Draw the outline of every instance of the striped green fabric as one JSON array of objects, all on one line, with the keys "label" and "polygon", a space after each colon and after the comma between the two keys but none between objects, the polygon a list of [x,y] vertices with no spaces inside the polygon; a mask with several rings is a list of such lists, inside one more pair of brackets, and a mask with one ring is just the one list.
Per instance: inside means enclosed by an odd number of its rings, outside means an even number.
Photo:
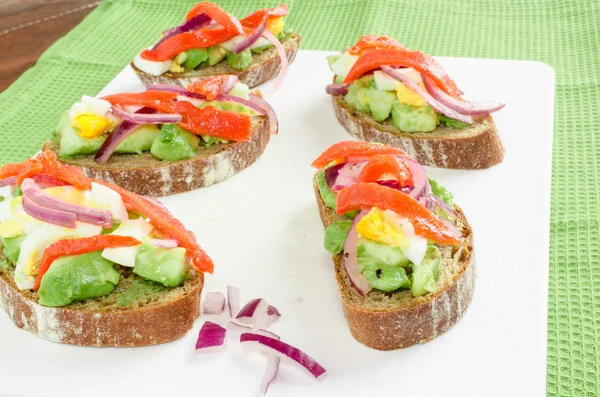
[{"label": "striped green fabric", "polygon": [[[437,55],[537,60],[555,67],[557,80],[553,168],[549,302],[548,363],[548,394],[552,396],[600,396],[600,245],[599,241],[600,203],[600,0],[289,0],[291,12],[287,22],[302,35],[304,49],[340,50],[350,45],[363,33],[386,34],[395,37],[407,46]],[[177,24],[194,2],[179,0],[106,0],[70,33],[55,44],[40,58],[39,62],[0,96],[0,163],[20,161],[36,152],[57,121],[60,114],[82,95],[96,93],[127,64],[136,52],[155,41],[160,32]],[[272,0],[256,1],[219,0],[221,5],[235,15],[243,15],[256,9],[278,4]]]}]

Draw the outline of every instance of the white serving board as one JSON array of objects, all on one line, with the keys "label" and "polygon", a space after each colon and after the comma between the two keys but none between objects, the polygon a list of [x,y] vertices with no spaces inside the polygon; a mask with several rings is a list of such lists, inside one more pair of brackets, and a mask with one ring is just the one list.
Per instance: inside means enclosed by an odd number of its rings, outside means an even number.
[{"label": "white serving board", "polygon": [[[508,106],[494,116],[507,152],[503,164],[479,172],[429,169],[431,175],[452,191],[474,229],[478,277],[473,302],[463,319],[445,334],[427,344],[390,352],[375,351],[356,342],[349,333],[341,308],[331,258],[322,245],[323,231],[311,185],[314,171],[309,164],[331,144],[351,138],[337,122],[324,87],[331,79],[324,52],[301,51],[279,90],[262,89],[280,117],[280,135],[272,137],[266,152],[256,163],[233,178],[215,186],[162,199],[169,209],[193,231],[216,264],[215,276],[207,276],[205,291],[224,291],[228,284],[240,286],[243,301],[256,297],[264,297],[284,314],[272,329],[286,341],[308,352],[328,370],[319,382],[291,365],[283,364],[269,391],[270,396],[398,395],[415,396],[545,396],[546,377],[547,304],[551,155],[553,124],[554,71],[548,65],[526,61],[442,58],[441,62],[470,98],[508,100]],[[101,396],[110,395],[179,396],[257,396],[266,360],[260,353],[245,354],[234,334],[229,335],[227,351],[205,355],[194,350],[198,330],[207,317],[201,315],[191,332],[178,341],[155,347],[115,349],[86,348],[61,345],[41,340],[17,328],[4,313],[0,314],[0,396]],[[100,94],[143,89],[130,67],[118,75]],[[226,324],[226,315],[216,319]]]}]

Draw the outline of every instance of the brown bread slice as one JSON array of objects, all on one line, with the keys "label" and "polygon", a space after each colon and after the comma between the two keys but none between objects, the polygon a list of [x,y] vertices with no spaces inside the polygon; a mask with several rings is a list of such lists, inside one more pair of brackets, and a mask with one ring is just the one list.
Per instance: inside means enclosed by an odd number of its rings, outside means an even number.
[{"label": "brown bread slice", "polygon": [[360,140],[387,144],[404,150],[417,161],[423,165],[442,168],[459,169],[485,169],[501,162],[504,156],[504,149],[492,117],[488,116],[480,118],[471,126],[463,131],[440,125],[435,131],[428,133],[406,133],[399,131],[388,119],[382,123],[376,121],[370,115],[355,111],[341,96],[332,96],[333,104],[337,118],[341,124],[351,135]]},{"label": "brown bread slice", "polygon": [[[27,290],[19,291],[14,282],[14,268],[6,269],[0,268],[0,305],[4,307],[10,318],[17,326],[39,337],[53,342],[83,346],[104,347],[132,347],[154,345],[169,342],[184,336],[192,327],[200,312],[200,297],[204,280],[203,274],[191,271],[191,278],[178,287],[168,289],[146,281],[132,273],[130,269],[120,269],[122,273],[120,283],[112,293],[106,296],[75,303],[65,307],[46,307],[38,303],[39,293]],[[154,287],[135,294],[135,288],[141,283],[149,283]]]},{"label": "brown bread slice", "polygon": [[[138,194],[152,196],[164,196],[177,193],[184,192],[218,183],[230,178],[256,161],[264,151],[270,139],[269,124],[266,118],[262,116],[255,116],[253,120],[252,140],[244,142],[234,142],[226,144],[217,144],[206,149],[200,148],[195,158],[175,162],[163,161],[155,157],[148,152],[141,154],[113,154],[106,164],[95,163],[93,155],[75,157],[71,159],[58,158],[61,162],[83,168],[86,174],[90,177],[113,183]],[[48,141],[43,145],[43,150],[49,149],[58,154],[59,145],[52,141]]]},{"label": "brown bread slice", "polygon": [[[232,69],[224,60],[213,66],[203,65],[198,69],[193,71],[182,73],[177,73],[167,72],[159,76],[154,76],[146,73],[137,68],[133,63],[130,64],[144,85],[159,84],[174,84],[186,87],[191,83],[215,75],[229,74],[238,76],[239,80],[250,88],[258,86],[274,78],[280,70],[280,59],[276,49],[272,47],[260,53],[253,54],[253,62],[247,69],[243,70]],[[282,42],[289,64],[294,61],[301,42],[301,38],[298,34],[293,34]]]},{"label": "brown bread slice", "polygon": [[[414,298],[408,290],[390,293],[372,290],[365,296],[360,295],[350,280],[344,266],[342,254],[335,255],[333,259],[337,282],[344,312],[351,333],[356,340],[369,347],[380,350],[394,350],[428,342],[449,329],[462,317],[472,300],[476,275],[476,270],[473,252],[473,240],[472,231],[461,209],[456,207],[459,216],[456,225],[462,233],[461,245],[457,247],[438,245],[442,256],[442,263],[445,269],[440,273],[437,292]],[[340,218],[334,211],[327,207],[322,199],[314,178],[313,185],[317,199],[321,219],[325,228]]]}]

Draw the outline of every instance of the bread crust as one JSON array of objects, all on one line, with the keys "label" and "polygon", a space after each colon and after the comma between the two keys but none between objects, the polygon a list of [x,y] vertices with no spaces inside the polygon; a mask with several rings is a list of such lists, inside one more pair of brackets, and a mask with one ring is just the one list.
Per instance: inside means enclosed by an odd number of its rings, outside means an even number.
[{"label": "bread crust", "polygon": [[[195,76],[186,76],[186,73],[174,73],[168,72],[159,76],[154,76],[146,73],[137,68],[132,62],[130,65],[145,86],[156,84],[175,84],[185,87],[195,81],[201,80],[211,76],[225,74],[236,75],[241,82],[245,84],[250,88],[258,86],[274,78],[280,70],[281,63],[277,52],[273,49],[267,54],[268,58],[262,62],[255,62],[244,70],[237,70],[232,68],[227,65],[215,65],[221,67],[207,67],[196,71]],[[286,39],[283,43],[289,65],[295,60],[301,41],[301,37],[296,34],[292,34],[290,38]]]},{"label": "bread crust", "polygon": [[[270,138],[269,123],[265,117],[259,117],[260,121],[255,125],[251,141],[234,142],[223,145],[217,145],[191,159],[174,162],[161,161],[148,153],[127,155],[114,154],[107,164],[98,164],[93,160],[93,156],[80,156],[73,159],[65,159],[58,157],[60,161],[66,164],[82,167],[87,176],[119,185],[125,189],[142,195],[155,196],[164,196],[188,191],[218,183],[230,178],[256,161],[265,150]],[[51,150],[58,154],[59,146],[50,140],[43,145],[43,150]]]},{"label": "bread crust", "polygon": [[177,299],[141,307],[108,310],[88,311],[76,310],[68,307],[48,307],[40,305],[37,300],[37,294],[26,291],[19,291],[13,280],[8,277],[8,273],[0,270],[0,302],[11,319],[17,326],[41,338],[57,343],[96,347],[135,347],[153,345],[169,342],[184,336],[193,326],[195,319],[200,315],[200,295],[203,287],[204,279],[202,272],[184,283],[183,292]]},{"label": "bread crust", "polygon": [[435,131],[444,132],[439,134],[429,133],[402,133],[392,125],[379,123],[369,115],[357,112],[348,105],[341,96],[332,96],[333,104],[337,118],[343,127],[354,137],[363,141],[384,143],[402,149],[422,165],[453,169],[485,169],[501,162],[504,156],[504,148],[500,139],[494,122],[491,116],[487,116],[476,121],[475,125],[464,131],[460,131],[449,128],[440,127]]},{"label": "bread crust", "polygon": [[[476,269],[473,251],[473,240],[472,231],[461,209],[456,207],[459,217],[462,222],[462,249],[457,251],[460,267],[442,286],[438,281],[438,291],[423,296],[410,299],[410,303],[380,310],[367,309],[359,303],[363,299],[354,288],[344,267],[342,254],[335,255],[333,259],[337,282],[344,313],[351,333],[356,340],[369,347],[380,350],[394,350],[428,342],[451,328],[463,315],[472,301],[476,275]],[[325,228],[340,218],[336,213],[325,205],[321,197],[315,180],[313,184],[318,204],[320,217]]]}]

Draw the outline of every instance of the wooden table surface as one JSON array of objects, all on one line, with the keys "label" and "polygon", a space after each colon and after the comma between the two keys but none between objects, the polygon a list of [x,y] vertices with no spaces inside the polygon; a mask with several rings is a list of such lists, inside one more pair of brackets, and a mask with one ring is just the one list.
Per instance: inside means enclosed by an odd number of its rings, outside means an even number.
[{"label": "wooden table surface", "polygon": [[4,90],[25,71],[35,64],[40,55],[52,44],[75,26],[101,2],[88,0],[0,0],[0,52],[2,61],[0,65],[0,93]]}]

